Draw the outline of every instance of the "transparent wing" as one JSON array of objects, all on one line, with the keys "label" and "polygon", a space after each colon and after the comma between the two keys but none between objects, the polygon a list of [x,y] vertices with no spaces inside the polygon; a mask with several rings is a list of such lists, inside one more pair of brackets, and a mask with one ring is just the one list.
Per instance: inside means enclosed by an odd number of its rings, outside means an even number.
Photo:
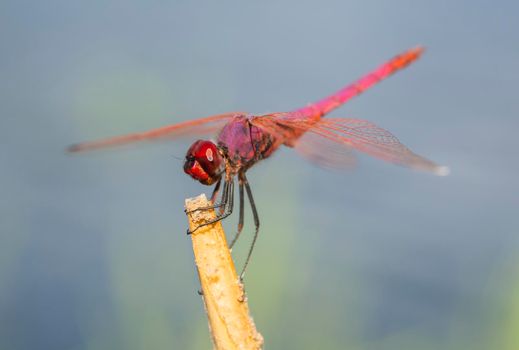
[{"label": "transparent wing", "polygon": [[[308,154],[310,159],[317,159],[316,154],[330,152],[328,144],[323,142],[324,147],[313,141],[312,145],[304,145],[307,139],[303,135],[307,133],[322,137],[348,149],[354,149],[385,161],[414,169],[435,173],[437,175],[448,175],[448,169],[414,153],[401,143],[396,137],[386,130],[368,121],[358,119],[340,118],[329,118],[317,120],[310,120],[303,118],[292,117],[288,114],[281,114],[275,119],[276,115],[253,118],[254,124],[273,134],[281,142],[288,146],[299,148]],[[333,157],[326,155],[326,162],[334,161]],[[344,157],[336,157],[335,162],[344,161]],[[312,147],[311,153],[307,150]]]},{"label": "transparent wing", "polygon": [[342,144],[347,145],[359,151],[388,162],[415,169],[434,173],[438,175],[446,175],[448,169],[412,152],[393,135],[388,131],[368,121],[355,119],[349,119],[331,118],[321,120],[311,127],[308,131],[328,138]]},{"label": "transparent wing", "polygon": [[278,142],[283,143],[288,146],[293,147],[295,141],[307,131],[312,125],[310,121],[303,114],[292,112],[282,112],[259,116],[255,116],[249,119],[250,123],[268,132],[276,138]]},{"label": "transparent wing", "polygon": [[342,170],[350,170],[354,168],[356,164],[356,159],[352,151],[351,147],[346,146],[314,133],[305,133],[294,143],[294,148],[299,155],[313,163],[325,169]]},{"label": "transparent wing", "polygon": [[236,116],[246,114],[242,112],[233,112],[187,121],[150,130],[143,132],[135,133],[103,139],[71,145],[66,149],[70,152],[80,152],[112,147],[141,141],[152,140],[156,140],[196,135],[200,136],[215,133],[221,129],[226,123]]}]

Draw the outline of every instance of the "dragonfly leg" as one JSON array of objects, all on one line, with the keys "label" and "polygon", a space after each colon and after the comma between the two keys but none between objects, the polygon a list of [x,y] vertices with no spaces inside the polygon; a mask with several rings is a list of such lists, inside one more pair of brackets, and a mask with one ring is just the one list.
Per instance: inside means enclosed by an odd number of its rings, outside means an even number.
[{"label": "dragonfly leg", "polygon": [[220,178],[217,183],[215,187],[211,196],[211,203],[215,204],[215,200],[219,192],[220,187],[221,183],[221,178]]},{"label": "dragonfly leg", "polygon": [[251,206],[253,217],[255,227],[255,231],[251,245],[242,270],[240,274],[240,281],[242,281],[247,267],[250,261],[251,256],[257,239],[260,225],[259,218],[257,211],[252,194],[250,186],[244,174],[242,175],[246,192]]},{"label": "dragonfly leg", "polygon": [[196,227],[195,229],[186,231],[188,235],[193,233],[200,228],[217,222],[222,220],[232,214],[234,201],[234,180],[232,179],[225,182],[224,185],[224,191],[222,199],[222,203],[223,211],[217,215],[214,219],[210,220],[207,222]]},{"label": "dragonfly leg", "polygon": [[[222,196],[220,203],[214,205],[203,207],[197,208],[189,211],[185,211],[186,215],[196,211],[203,210],[207,210],[222,207],[224,208],[227,204],[227,199],[229,186],[229,182],[225,180],[224,184]],[[189,235],[196,231],[200,226],[199,226],[192,230],[192,231],[188,229],[187,234]]]},{"label": "dragonfly leg", "polygon": [[184,210],[186,214],[190,214],[190,213],[203,210],[207,210],[211,209],[220,208],[224,207],[225,205],[224,197],[226,193],[226,189],[225,187],[227,183],[228,182],[224,182],[224,186],[222,198],[220,202],[221,203],[214,204],[215,200],[219,192],[220,184],[221,184],[221,180],[219,180],[216,185],[211,196],[211,201],[213,205],[208,206],[204,207],[200,207],[189,211]]},{"label": "dragonfly leg", "polygon": [[242,178],[240,173],[239,180],[239,218],[238,227],[237,231],[232,240],[229,246],[229,249],[233,249],[232,248],[239,237],[242,231],[244,222],[244,186]]}]

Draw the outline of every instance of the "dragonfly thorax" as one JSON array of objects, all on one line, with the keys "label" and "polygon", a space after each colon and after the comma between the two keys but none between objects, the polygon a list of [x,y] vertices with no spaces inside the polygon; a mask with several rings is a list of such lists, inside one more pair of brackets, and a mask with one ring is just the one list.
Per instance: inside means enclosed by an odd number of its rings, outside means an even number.
[{"label": "dragonfly thorax", "polygon": [[225,169],[225,163],[217,147],[213,142],[206,140],[198,140],[191,145],[187,152],[184,164],[184,172],[189,175],[194,179],[205,185],[211,185],[220,179]]}]

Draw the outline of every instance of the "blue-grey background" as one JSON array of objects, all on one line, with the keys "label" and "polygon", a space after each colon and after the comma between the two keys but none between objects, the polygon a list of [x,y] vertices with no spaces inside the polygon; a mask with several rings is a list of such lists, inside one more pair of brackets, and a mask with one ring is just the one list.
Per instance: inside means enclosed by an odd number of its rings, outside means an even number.
[{"label": "blue-grey background", "polygon": [[[185,234],[184,198],[211,191],[183,175],[181,159],[190,140],[77,156],[65,155],[64,148],[73,142],[141,130],[236,109],[259,113],[290,110],[327,95],[403,50],[421,43],[429,49],[422,60],[334,112],[333,116],[367,118],[392,131],[413,150],[452,168],[451,176],[442,178],[403,169],[361,156],[355,173],[328,172],[306,163],[287,148],[248,172],[262,221],[262,231],[246,280],[252,313],[269,349],[519,349],[519,223],[518,147],[519,5],[512,1],[256,1],[109,1],[1,1],[0,11],[0,349],[207,349],[210,343],[189,241]],[[246,226],[246,235],[234,251],[240,266],[252,227]],[[232,233],[236,223],[235,216],[224,225]]]}]

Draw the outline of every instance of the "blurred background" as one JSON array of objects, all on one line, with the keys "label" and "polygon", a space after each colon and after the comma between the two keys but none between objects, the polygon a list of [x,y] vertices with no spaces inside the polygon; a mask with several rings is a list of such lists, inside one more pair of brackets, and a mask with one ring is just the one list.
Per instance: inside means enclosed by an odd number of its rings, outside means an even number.
[{"label": "blurred background", "polygon": [[[197,279],[183,207],[184,198],[212,191],[188,178],[182,171],[182,159],[192,139],[75,156],[63,152],[70,143],[152,128],[227,111],[244,110],[255,114],[290,110],[321,98],[359,77],[401,51],[421,43],[429,49],[420,61],[334,112],[332,116],[368,119],[391,131],[416,152],[451,167],[452,175],[443,178],[404,169],[362,156],[355,171],[343,173],[318,169],[287,148],[248,172],[263,226],[246,280],[251,310],[268,349],[519,349],[519,215],[518,153],[519,5],[512,1],[263,1],[259,2],[117,1],[0,1],[0,349],[207,349],[211,347]],[[244,235],[233,252],[240,267],[253,230],[249,211]],[[236,214],[224,224],[229,234],[235,232]]]}]

